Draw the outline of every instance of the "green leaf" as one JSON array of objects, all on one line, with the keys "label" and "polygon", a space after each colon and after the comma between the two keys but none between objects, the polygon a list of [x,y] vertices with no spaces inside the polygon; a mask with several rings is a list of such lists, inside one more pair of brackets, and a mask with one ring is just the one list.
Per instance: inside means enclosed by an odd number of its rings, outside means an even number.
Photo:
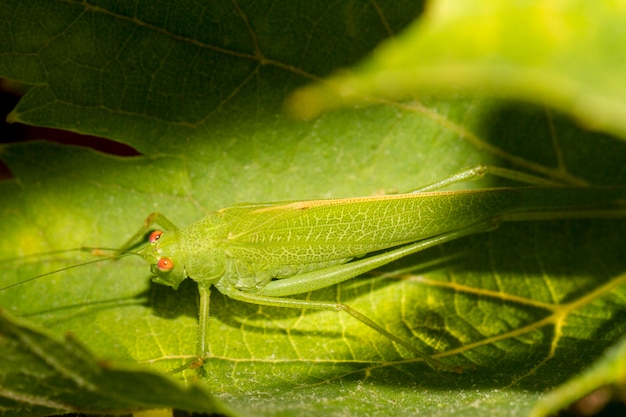
[{"label": "green leaf", "polygon": [[620,46],[626,41],[626,5],[622,2],[569,1],[550,3],[539,1],[498,2],[438,0],[430,2],[426,13],[400,35],[384,43],[370,56],[352,70],[337,72],[334,76],[297,91],[290,100],[291,110],[302,117],[309,118],[326,109],[358,103],[415,98],[434,93],[455,96],[460,94],[491,97],[508,97],[550,106],[571,115],[587,126],[626,137],[626,86],[623,81],[626,65]]},{"label": "green leaf", "polygon": [[28,398],[22,397],[17,390],[5,391],[3,397],[3,410],[8,411],[23,407],[29,415],[42,415],[73,412],[94,412],[132,410],[162,406],[171,407],[176,406],[190,410],[209,413],[231,412],[206,391],[195,384],[187,388],[167,375],[129,365],[110,362],[96,362],[90,352],[70,337],[61,338],[37,328],[28,322],[2,314],[0,321],[2,352],[3,387],[8,389],[26,386],[30,387]]},{"label": "green leaf", "polygon": [[[2,287],[51,271],[95,258],[86,250],[29,257],[25,255],[85,246],[118,247],[137,230],[150,212],[161,211],[179,225],[189,224],[213,210],[239,203],[358,196],[413,189],[479,163],[513,168],[569,184],[625,185],[625,144],[613,137],[584,130],[567,118],[546,109],[512,102],[472,98],[424,98],[418,103],[388,102],[377,106],[341,109],[309,122],[294,121],[282,112],[283,100],[297,87],[358,61],[385,37],[398,32],[420,13],[413,2],[293,4],[233,2],[135,2],[132,9],[123,2],[74,3],[30,0],[9,2],[0,12],[0,75],[33,85],[11,116],[12,120],[104,136],[136,147],[143,155],[130,158],[115,157],[86,149],[38,142],[0,147],[0,155],[15,177],[0,184],[2,229]],[[499,230],[437,247],[343,285],[301,296],[310,299],[343,301],[421,349],[465,370],[462,375],[436,372],[404,350],[349,317],[337,313],[289,310],[239,303],[214,292],[211,299],[210,346],[211,355],[200,372],[191,369],[173,377],[186,384],[198,383],[237,413],[255,415],[406,415],[412,413],[471,415],[527,415],[545,391],[563,383],[597,358],[624,334],[625,262],[622,244],[626,223],[618,218],[504,224]],[[0,291],[0,307],[19,318],[19,325],[71,349],[75,343],[59,338],[69,332],[102,362],[126,363],[157,391],[171,383],[152,373],[173,370],[196,355],[197,285],[188,279],[177,291],[151,283],[149,268],[140,258],[126,257],[59,272]],[[2,403],[13,415],[31,415],[34,384],[19,384],[20,372],[29,377],[29,346],[2,333],[0,358],[7,352],[23,352],[22,361],[0,363],[0,389],[21,395],[19,403]],[[52,373],[58,383],[48,391],[50,397],[74,398],[75,405],[95,394]],[[460,187],[518,185],[489,178]],[[66,361],[78,371],[85,352]],[[115,409],[113,402],[101,406],[100,411]],[[162,397],[155,396],[153,406],[163,406]],[[133,394],[120,385],[125,397]],[[114,379],[102,377],[110,387]]]},{"label": "green leaf", "polygon": [[581,374],[573,378],[543,398],[535,407],[531,415],[533,417],[544,417],[552,415],[569,406],[575,401],[585,397],[601,388],[610,392],[602,394],[607,400],[611,399],[611,391],[615,391],[616,396],[620,395],[626,385],[626,337],[623,337],[616,345],[606,352],[604,356]]}]

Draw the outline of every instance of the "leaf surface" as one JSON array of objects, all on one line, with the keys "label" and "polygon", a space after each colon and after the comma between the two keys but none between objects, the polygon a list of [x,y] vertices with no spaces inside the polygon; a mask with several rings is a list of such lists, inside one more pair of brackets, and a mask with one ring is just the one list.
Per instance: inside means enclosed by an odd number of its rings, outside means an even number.
[{"label": "leaf surface", "polygon": [[[25,255],[84,246],[117,248],[137,230],[150,212],[160,211],[177,224],[186,225],[217,209],[238,203],[360,196],[411,190],[478,163],[513,168],[569,184],[619,185],[626,183],[625,144],[608,135],[586,131],[567,118],[544,108],[493,99],[424,97],[412,102],[391,101],[376,106],[343,108],[308,122],[294,120],[283,112],[283,101],[296,88],[360,60],[382,40],[406,27],[421,11],[411,2],[279,5],[275,3],[139,2],[131,9],[123,2],[9,1],[0,14],[1,27],[11,36],[0,36],[1,75],[33,86],[9,117],[13,120],[107,137],[134,147],[143,155],[124,159],[81,148],[39,142],[1,147],[0,155],[15,177],[1,184],[3,286],[94,258],[88,251],[29,257]],[[465,370],[462,375],[435,372],[407,352],[347,316],[329,312],[299,311],[243,304],[212,293],[210,328],[210,357],[200,374],[191,370],[175,376],[182,384],[200,384],[235,413],[255,415],[405,415],[418,412],[434,415],[526,415],[545,391],[563,383],[594,361],[624,333],[625,265],[622,242],[626,224],[617,218],[504,224],[499,230],[431,249],[356,280],[301,297],[345,302],[419,348]],[[25,321],[58,343],[69,332],[100,360],[143,365],[157,371],[168,371],[190,360],[196,352],[197,288],[189,279],[176,291],[151,283],[149,267],[139,258],[126,257],[60,272],[0,292],[1,308]],[[1,403],[15,415],[30,415],[33,406],[29,385],[19,383],[27,362],[34,373],[47,371],[46,361],[3,360],[0,386],[21,396]],[[47,392],[52,399],[70,389],[79,402],[83,392],[52,372],[58,383]],[[490,177],[458,188],[519,185]],[[3,335],[3,350],[28,351],[26,344]],[[154,389],[173,390],[168,381],[153,376]],[[152,406],[163,407],[159,397]]]},{"label": "leaf surface", "polygon": [[626,5],[622,2],[600,2],[568,1],[548,3],[537,1],[507,3],[472,1],[439,0],[430,2],[425,14],[402,33],[381,45],[374,53],[351,70],[338,71],[331,77],[295,92],[289,100],[292,112],[307,119],[325,109],[358,103],[417,98],[425,94],[466,95],[489,97],[507,97],[553,107],[576,118],[584,125],[624,137],[626,133],[626,89],[621,76],[626,70],[626,63],[619,47],[626,39],[626,31],[623,22],[626,17]]}]

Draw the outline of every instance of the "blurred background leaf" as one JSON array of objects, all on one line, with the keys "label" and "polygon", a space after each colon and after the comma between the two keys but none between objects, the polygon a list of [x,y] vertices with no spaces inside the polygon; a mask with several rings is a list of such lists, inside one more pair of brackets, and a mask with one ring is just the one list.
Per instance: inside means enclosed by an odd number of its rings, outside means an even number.
[{"label": "blurred background leaf", "polygon": [[399,35],[385,42],[369,57],[350,70],[340,71],[321,82],[297,91],[290,99],[290,108],[296,114],[307,119],[326,109],[359,103],[415,98],[427,94],[438,94],[511,98],[549,106],[569,114],[585,126],[626,137],[626,87],[622,77],[626,70],[626,57],[621,46],[626,40],[626,3],[621,1],[609,2],[561,1],[547,3],[539,1],[498,2],[439,0],[430,2],[425,14]]}]

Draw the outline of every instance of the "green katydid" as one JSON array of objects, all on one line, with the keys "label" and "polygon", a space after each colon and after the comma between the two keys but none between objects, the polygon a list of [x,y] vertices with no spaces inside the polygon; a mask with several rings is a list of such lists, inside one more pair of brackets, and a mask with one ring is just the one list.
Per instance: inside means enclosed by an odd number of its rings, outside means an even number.
[{"label": "green katydid", "polygon": [[248,303],[289,308],[344,311],[390,340],[402,346],[436,368],[442,365],[356,310],[342,303],[305,300],[289,297],[340,283],[421,250],[469,235],[493,230],[505,221],[593,217],[626,217],[626,188],[612,187],[565,187],[500,169],[495,170],[497,175],[541,183],[543,186],[431,192],[432,189],[484,175],[484,167],[477,167],[411,193],[368,197],[235,205],[212,213],[199,221],[184,227],[177,227],[161,213],[151,213],[139,231],[128,240],[122,251],[134,245],[157,223],[165,230],[151,232],[148,245],[136,253],[151,264],[154,282],[177,289],[183,279],[190,278],[197,282],[200,294],[197,357],[190,365],[199,367],[209,355],[207,346],[210,288],[214,287],[227,297]]}]

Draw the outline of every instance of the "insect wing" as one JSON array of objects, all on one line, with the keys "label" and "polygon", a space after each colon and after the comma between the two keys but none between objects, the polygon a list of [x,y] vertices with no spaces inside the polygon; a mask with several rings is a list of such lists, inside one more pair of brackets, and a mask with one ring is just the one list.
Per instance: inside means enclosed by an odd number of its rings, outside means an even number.
[{"label": "insect wing", "polygon": [[[449,202],[441,211],[432,210],[432,195],[430,199],[411,194],[380,197],[305,201],[267,207],[251,210],[232,224],[227,240],[228,251],[231,256],[253,262],[279,264],[300,264],[317,263],[360,256],[367,253],[396,246],[440,233],[450,225],[441,224],[440,220],[451,216]],[[436,195],[441,200],[449,200],[449,195]]]}]

